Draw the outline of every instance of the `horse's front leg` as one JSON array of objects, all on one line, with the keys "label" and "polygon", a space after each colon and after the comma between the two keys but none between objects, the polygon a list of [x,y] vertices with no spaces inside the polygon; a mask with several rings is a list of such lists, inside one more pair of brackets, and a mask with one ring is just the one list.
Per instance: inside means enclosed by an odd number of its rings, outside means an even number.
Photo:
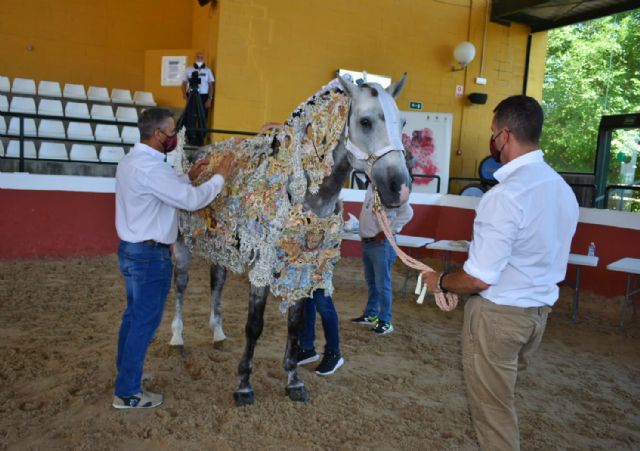
[{"label": "horse's front leg", "polygon": [[309,400],[309,394],[302,380],[299,378],[297,370],[297,357],[299,350],[299,345],[298,340],[302,322],[305,305],[305,299],[300,299],[288,308],[288,334],[283,365],[287,375],[287,383],[286,392],[291,400],[296,401],[305,402]]},{"label": "horse's front leg", "polygon": [[223,342],[226,338],[222,327],[221,300],[222,291],[226,278],[226,269],[220,265],[212,264],[210,268],[211,306],[209,325],[213,333],[213,338],[214,346],[218,343]]},{"label": "horse's front leg", "polygon": [[182,310],[185,293],[189,279],[188,271],[192,255],[184,241],[183,237],[179,236],[173,247],[175,260],[174,275],[174,282],[176,295],[175,302],[175,310],[174,317],[171,324],[172,336],[170,343],[171,346],[184,346],[183,338],[182,334],[183,328]]},{"label": "horse's front leg", "polygon": [[242,405],[253,404],[255,401],[255,396],[250,382],[250,378],[252,370],[252,361],[257,341],[262,333],[264,321],[264,312],[267,296],[269,292],[269,287],[256,287],[251,285],[250,289],[249,308],[247,322],[245,328],[245,334],[246,340],[244,353],[239,365],[238,370],[240,378],[240,382],[238,387],[234,393],[234,399],[237,405]]}]

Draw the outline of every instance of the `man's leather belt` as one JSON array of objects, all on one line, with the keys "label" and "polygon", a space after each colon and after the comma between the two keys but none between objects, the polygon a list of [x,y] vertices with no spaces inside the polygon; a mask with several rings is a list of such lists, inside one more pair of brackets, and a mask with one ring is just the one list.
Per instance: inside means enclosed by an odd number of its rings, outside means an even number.
[{"label": "man's leather belt", "polygon": [[143,244],[156,247],[163,247],[167,248],[170,246],[167,244],[158,242],[154,240],[146,240],[141,243]]},{"label": "man's leather belt", "polygon": [[364,243],[368,243],[377,242],[383,241],[375,237],[365,238],[364,237],[360,240]]}]

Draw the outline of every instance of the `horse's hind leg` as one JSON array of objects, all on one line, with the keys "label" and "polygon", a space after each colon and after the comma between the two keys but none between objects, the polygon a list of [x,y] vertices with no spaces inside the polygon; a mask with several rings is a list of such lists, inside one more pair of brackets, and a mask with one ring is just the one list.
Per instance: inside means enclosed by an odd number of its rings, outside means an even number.
[{"label": "horse's hind leg", "polygon": [[209,325],[213,333],[213,338],[214,344],[224,341],[226,337],[223,330],[222,323],[222,317],[220,308],[221,304],[221,294],[226,278],[226,269],[220,265],[212,264],[210,268],[211,304],[211,310],[209,322]]},{"label": "horse's hind leg", "polygon": [[242,405],[253,404],[255,401],[255,396],[250,382],[250,378],[252,370],[252,361],[257,341],[262,333],[264,321],[264,312],[267,296],[269,291],[269,287],[256,287],[251,285],[250,291],[249,308],[247,322],[245,328],[245,332],[246,340],[244,353],[239,365],[238,370],[240,378],[240,382],[238,387],[234,393],[234,399],[237,405]]},{"label": "horse's hind leg", "polygon": [[301,326],[305,303],[305,299],[300,299],[288,308],[288,329],[287,344],[285,349],[284,368],[287,373],[287,383],[286,392],[291,400],[305,402],[309,400],[309,395],[304,384],[298,375],[297,368],[297,356],[299,349],[298,339]]},{"label": "horse's hind leg", "polygon": [[182,333],[183,329],[182,311],[184,296],[187,286],[189,278],[188,271],[192,256],[184,241],[183,237],[179,236],[174,246],[175,265],[174,270],[174,281],[176,294],[175,309],[174,317],[171,325],[172,335],[170,345],[175,346],[184,346]]}]

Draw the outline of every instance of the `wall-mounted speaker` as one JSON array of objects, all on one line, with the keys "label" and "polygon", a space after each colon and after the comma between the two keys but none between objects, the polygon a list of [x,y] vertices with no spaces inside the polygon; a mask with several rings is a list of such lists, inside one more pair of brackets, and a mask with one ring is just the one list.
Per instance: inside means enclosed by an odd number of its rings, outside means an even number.
[{"label": "wall-mounted speaker", "polygon": [[472,93],[468,95],[468,98],[472,104],[485,104],[487,100],[488,96],[486,93]]}]

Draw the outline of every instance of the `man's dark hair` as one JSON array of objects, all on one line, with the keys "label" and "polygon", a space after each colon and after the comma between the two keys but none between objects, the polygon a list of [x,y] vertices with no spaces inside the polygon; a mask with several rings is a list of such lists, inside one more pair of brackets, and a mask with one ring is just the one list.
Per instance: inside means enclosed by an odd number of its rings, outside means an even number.
[{"label": "man's dark hair", "polygon": [[515,137],[521,144],[538,145],[541,134],[544,117],[542,108],[538,102],[532,97],[521,95],[515,95],[507,98],[500,102],[493,111],[495,114],[495,122],[498,127],[506,127]]},{"label": "man's dark hair", "polygon": [[152,137],[155,130],[159,128],[163,129],[169,117],[173,117],[173,114],[170,110],[162,108],[149,108],[144,110],[140,116],[138,122],[138,127],[140,132],[141,142]]}]

